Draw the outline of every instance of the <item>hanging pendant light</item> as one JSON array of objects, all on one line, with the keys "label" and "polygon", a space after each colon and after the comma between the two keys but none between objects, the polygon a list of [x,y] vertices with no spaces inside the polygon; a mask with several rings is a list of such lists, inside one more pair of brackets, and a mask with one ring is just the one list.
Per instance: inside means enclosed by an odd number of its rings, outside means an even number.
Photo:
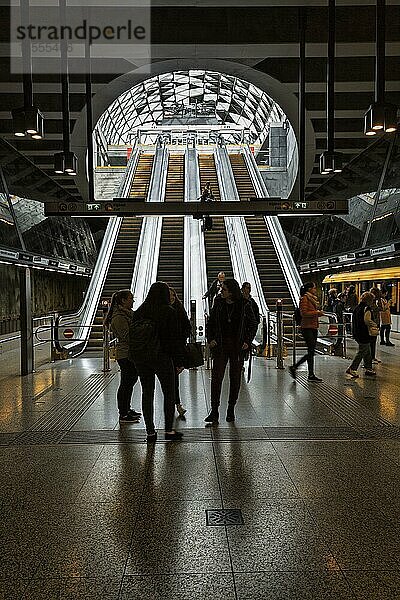
[{"label": "hanging pendant light", "polygon": [[[63,174],[73,176],[77,174],[77,167],[78,163],[76,155],[70,149],[70,120],[69,97],[68,55],[68,49],[66,40],[61,40],[60,44],[61,64],[62,103],[63,142],[63,152],[54,155],[54,170],[56,174]],[[60,25],[66,25],[66,0],[59,0],[60,16]]]},{"label": "hanging pendant light", "polygon": [[397,131],[398,120],[397,115],[397,108],[394,104],[385,103],[385,21],[386,11],[385,0],[377,0],[376,5],[376,46],[375,69],[375,99],[366,112],[364,116],[364,134],[368,136],[373,136],[379,133],[392,133]]},{"label": "hanging pendant light", "polygon": [[[37,107],[33,105],[33,87],[32,72],[31,43],[28,35],[22,42],[21,46],[23,70],[23,82],[24,106],[16,109],[12,109],[13,130],[15,137],[24,137],[29,134],[33,140],[43,139],[44,135],[44,116]],[[21,0],[21,26],[26,27],[29,23],[30,18],[29,13],[29,0]]]},{"label": "hanging pendant light", "polygon": [[334,151],[334,95],[335,73],[335,0],[329,0],[328,17],[328,46],[327,69],[327,150],[320,155],[320,172],[323,176],[341,172],[343,164],[343,154]]}]

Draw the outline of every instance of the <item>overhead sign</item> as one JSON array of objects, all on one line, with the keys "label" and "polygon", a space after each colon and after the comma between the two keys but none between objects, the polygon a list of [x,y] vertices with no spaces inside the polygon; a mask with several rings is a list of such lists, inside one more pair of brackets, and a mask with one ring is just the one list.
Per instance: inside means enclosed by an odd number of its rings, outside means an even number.
[{"label": "overhead sign", "polygon": [[89,217],[110,216],[192,216],[200,219],[203,215],[218,216],[274,215],[285,216],[321,214],[348,214],[348,200],[328,201],[312,201],[294,202],[275,197],[265,198],[258,198],[252,197],[247,200],[216,202],[143,202],[142,198],[138,199],[132,198],[128,199],[116,198],[111,201],[96,201],[88,203],[80,202],[53,202],[45,203],[45,215],[50,216],[61,215],[59,214]]}]

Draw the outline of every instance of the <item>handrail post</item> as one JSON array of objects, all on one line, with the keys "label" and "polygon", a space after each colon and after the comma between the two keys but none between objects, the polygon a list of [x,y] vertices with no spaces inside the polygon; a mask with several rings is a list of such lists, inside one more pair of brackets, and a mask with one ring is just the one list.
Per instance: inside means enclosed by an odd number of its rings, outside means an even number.
[{"label": "handrail post", "polygon": [[293,313],[292,323],[293,321],[293,339],[292,358],[292,364],[295,365],[296,363],[296,342],[297,328],[297,324],[295,319],[295,315]]},{"label": "handrail post", "polygon": [[276,308],[277,330],[277,356],[276,365],[278,369],[284,369],[283,356],[283,325],[282,304],[282,300],[278,299],[276,303]]},{"label": "handrail post", "polygon": [[271,359],[272,357],[271,338],[271,326],[270,311],[268,311],[267,316],[267,359]]},{"label": "handrail post", "polygon": [[103,325],[103,372],[108,372],[111,370],[110,363],[110,334],[109,329],[104,323]]}]

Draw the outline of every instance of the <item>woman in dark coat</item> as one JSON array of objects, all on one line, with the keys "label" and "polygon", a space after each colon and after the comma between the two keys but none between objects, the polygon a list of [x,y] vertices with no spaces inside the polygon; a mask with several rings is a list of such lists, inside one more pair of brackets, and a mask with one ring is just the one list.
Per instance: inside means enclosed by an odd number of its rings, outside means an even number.
[{"label": "woman in dark coat", "polygon": [[205,422],[218,422],[221,388],[227,363],[230,363],[229,373],[230,385],[226,419],[229,423],[235,420],[234,408],[238,398],[241,381],[242,368],[246,353],[250,351],[252,341],[256,334],[258,324],[252,310],[250,303],[242,297],[239,285],[235,279],[226,279],[221,286],[221,296],[215,298],[207,325],[207,338],[213,357],[213,364],[211,386],[211,413],[206,417]]},{"label": "woman in dark coat", "polygon": [[[183,345],[185,344],[192,331],[191,324],[185,309],[182,303],[177,295],[176,290],[172,287],[170,287],[170,299],[172,308],[175,310],[177,319],[178,331],[178,335]],[[181,402],[179,388],[179,373],[175,369],[175,400],[176,408],[180,417],[183,417],[187,410],[182,406]]]},{"label": "woman in dark coat", "polygon": [[170,303],[170,288],[165,282],[154,282],[150,288],[146,298],[142,304],[134,313],[134,323],[146,321],[154,323],[159,344],[156,356],[149,358],[144,351],[140,355],[132,354],[142,386],[142,407],[146,428],[148,442],[156,441],[157,437],[154,424],[154,403],[155,375],[159,379],[164,397],[165,435],[166,440],[178,440],[182,438],[183,434],[174,430],[173,426],[175,402],[175,370],[179,372],[183,371],[184,349],[179,337],[176,314]]}]

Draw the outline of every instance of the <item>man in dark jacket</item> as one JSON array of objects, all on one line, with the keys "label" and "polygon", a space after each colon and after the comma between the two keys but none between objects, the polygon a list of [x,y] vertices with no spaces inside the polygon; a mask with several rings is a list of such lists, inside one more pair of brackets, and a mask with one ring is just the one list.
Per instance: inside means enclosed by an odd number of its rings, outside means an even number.
[{"label": "man in dark jacket", "polygon": [[375,377],[376,375],[372,368],[372,361],[370,343],[370,332],[371,326],[375,325],[371,316],[371,307],[375,300],[373,294],[369,292],[364,292],[361,297],[360,302],[353,311],[352,326],[353,336],[359,346],[358,351],[346,372],[354,378],[359,378],[357,370],[363,358],[366,367],[365,376]]},{"label": "man in dark jacket", "polygon": [[211,285],[207,291],[203,296],[203,300],[208,298],[209,302],[209,303],[210,310],[213,304],[214,299],[217,294],[219,294],[222,285],[225,279],[225,273],[221,271],[221,272],[218,273],[217,278],[213,281]]},{"label": "man in dark jacket", "polygon": [[238,282],[233,279],[226,279],[223,283],[221,290],[221,297],[216,298],[212,307],[206,330],[207,340],[213,355],[213,364],[211,386],[211,412],[204,420],[209,423],[218,422],[221,388],[228,360],[230,364],[229,373],[230,386],[226,419],[229,423],[235,420],[234,408],[238,398],[240,388],[242,369],[245,356],[251,349],[251,344],[256,334],[258,324],[254,316],[250,303],[242,297]]}]

